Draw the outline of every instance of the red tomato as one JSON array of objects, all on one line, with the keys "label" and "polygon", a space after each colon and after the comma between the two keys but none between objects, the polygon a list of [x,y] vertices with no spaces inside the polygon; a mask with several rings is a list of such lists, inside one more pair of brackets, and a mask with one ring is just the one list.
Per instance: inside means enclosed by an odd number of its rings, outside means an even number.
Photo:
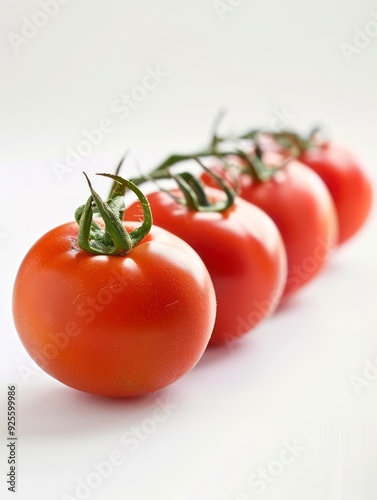
[{"label": "red tomato", "polygon": [[[172,383],[194,367],[206,348],[214,325],[216,305],[214,288],[207,270],[198,255],[182,240],[158,227],[153,227],[150,233],[125,256],[94,255],[77,248],[78,227],[76,223],[69,223],[53,229],[36,242],[21,264],[14,287],[13,304],[14,321],[21,340],[26,349],[39,366],[52,376],[67,385],[86,392],[109,396],[130,396],[149,393]],[[129,230],[135,228],[136,223],[128,222],[123,225]]]},{"label": "red tomato", "polygon": [[[287,253],[288,263],[288,276],[284,296],[297,290],[312,279],[322,268],[327,260],[332,247],[336,244],[338,232],[338,223],[334,203],[328,190],[319,176],[305,165],[297,161],[289,161],[287,165],[280,170],[267,181],[263,182],[255,182],[249,173],[240,173],[238,179],[238,192],[241,197],[264,210],[275,222],[283,238]],[[203,174],[202,179],[207,185],[214,182],[208,174]],[[242,168],[246,165],[238,158],[232,158],[232,162]],[[222,164],[216,164],[214,168],[217,175],[224,168]]]},{"label": "red tomato", "polygon": [[339,222],[339,232],[338,243],[341,244],[353,236],[363,225],[370,211],[372,200],[372,190],[371,185],[366,175],[357,159],[348,151],[330,143],[327,143],[321,146],[312,147],[303,152],[299,158],[304,163],[314,170],[323,180],[327,186],[334,200],[337,211]]},{"label": "red tomato", "polygon": [[[286,278],[286,258],[284,246],[280,235],[275,225],[267,215],[256,207],[237,197],[233,206],[222,212],[203,212],[192,210],[174,200],[166,192],[157,191],[148,196],[155,224],[173,232],[192,246],[199,254],[209,271],[214,284],[217,300],[217,316],[210,344],[224,344],[247,333],[265,317],[273,313],[280,300]],[[125,211],[125,219],[130,220],[139,219],[141,214],[141,204],[136,202]],[[208,188],[207,194],[213,202],[220,200],[223,194],[220,190]],[[172,195],[179,196],[179,190],[171,190]]]}]

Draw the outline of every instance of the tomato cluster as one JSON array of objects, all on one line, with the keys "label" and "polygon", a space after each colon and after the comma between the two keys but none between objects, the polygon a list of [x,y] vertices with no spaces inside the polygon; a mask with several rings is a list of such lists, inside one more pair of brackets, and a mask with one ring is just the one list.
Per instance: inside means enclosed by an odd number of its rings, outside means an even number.
[{"label": "tomato cluster", "polygon": [[[149,393],[171,384],[193,368],[209,345],[227,344],[246,334],[274,312],[284,298],[298,290],[319,273],[329,258],[332,249],[350,238],[361,228],[369,212],[372,198],[371,186],[361,166],[350,153],[311,134],[307,140],[291,132],[271,133],[252,131],[231,142],[215,136],[209,148],[197,155],[173,155],[145,177],[126,180],[111,174],[100,174],[114,179],[113,187],[107,203],[96,193],[88,180],[91,194],[86,203],[76,211],[76,220],[53,229],[39,239],[29,251],[21,264],[14,285],[13,312],[16,329],[25,348],[42,369],[64,384],[83,391],[110,396],[130,396]],[[146,197],[136,185],[152,178],[176,183],[155,191]],[[205,171],[199,176],[190,171],[176,172],[172,166],[186,159],[196,160]],[[138,200],[125,209],[122,200],[127,189],[136,193]],[[211,157],[210,169],[202,163],[205,157]]]}]

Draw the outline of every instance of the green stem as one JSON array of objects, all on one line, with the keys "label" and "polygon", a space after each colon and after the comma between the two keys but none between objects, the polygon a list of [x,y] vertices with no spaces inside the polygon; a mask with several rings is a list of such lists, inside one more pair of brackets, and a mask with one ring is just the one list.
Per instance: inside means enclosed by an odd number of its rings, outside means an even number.
[{"label": "green stem", "polygon": [[[171,155],[146,175],[131,178],[130,180],[133,184],[138,185],[153,180],[159,180],[173,177],[172,176],[168,169],[180,162],[193,159],[213,156],[224,160],[229,156],[237,156],[243,159],[247,165],[248,171],[253,177],[255,181],[259,180],[258,174],[254,170],[253,165],[250,161],[249,157],[243,152],[241,150],[227,151],[222,152],[217,150],[217,145],[225,140],[217,137],[215,141],[213,139],[212,143],[208,149],[192,154],[175,154]],[[126,191],[126,187],[115,182],[114,182],[110,191],[109,200],[119,196],[124,196]],[[123,163],[124,157],[117,168],[117,173],[118,173]]]},{"label": "green stem", "polygon": [[210,148],[213,151],[217,149],[217,145],[223,140],[218,136],[218,129],[220,124],[224,118],[226,113],[225,109],[221,109],[215,118],[212,128],[212,138]]},{"label": "green stem", "polygon": [[[258,142],[259,134],[267,134],[275,138],[282,146],[287,151],[293,156],[297,156],[311,145],[312,135],[307,139],[302,138],[297,134],[288,131],[274,132],[268,130],[254,129],[238,137],[238,139],[249,139],[255,142],[256,152],[254,155],[247,154],[240,149],[235,148],[235,150],[219,151],[219,145],[224,142],[230,140],[227,138],[221,138],[217,135],[216,131],[218,124],[223,117],[223,113],[220,113],[215,122],[214,129],[210,145],[208,148],[195,154],[172,154],[145,176],[134,177],[130,179],[136,186],[148,181],[169,178],[174,176],[169,172],[169,168],[178,163],[187,160],[212,156],[222,159],[227,167],[227,157],[234,156],[241,158],[246,163],[246,169],[241,170],[241,172],[248,173],[252,178],[254,182],[264,182],[269,180],[285,163],[275,168],[271,168],[264,164]],[[125,194],[126,188],[124,185],[120,185],[114,182],[110,195],[110,199]],[[198,204],[203,208],[204,197]],[[118,167],[117,171],[119,170],[123,162],[122,160]],[[183,179],[182,182],[187,183],[188,179]],[[194,186],[191,181],[191,188]]]},{"label": "green stem", "polygon": [[[181,155],[175,154],[170,156],[164,161],[159,165],[152,170],[149,174],[131,178],[130,180],[133,184],[138,185],[153,180],[157,180],[164,179],[172,177],[171,176],[167,169],[172,166],[179,162],[186,160],[193,159],[194,155],[187,155],[189,154]],[[124,196],[126,191],[127,187],[116,182],[114,182],[112,186],[110,191],[109,200],[114,198],[118,196]],[[213,154],[208,151],[199,152],[199,156],[209,156]],[[116,173],[118,173],[123,163],[124,157],[118,166]]]},{"label": "green stem", "polygon": [[[274,132],[254,129],[239,137],[240,140],[249,139],[254,142],[255,152],[253,155],[248,155],[241,150],[237,150],[236,154],[246,162],[247,168],[242,172],[250,174],[254,182],[265,182],[272,178],[276,172],[285,166],[293,157],[297,157],[307,148],[311,147],[312,136],[311,134],[307,140],[292,132],[285,131],[281,132]],[[267,166],[263,160],[263,152],[259,140],[259,136],[263,134],[268,135],[272,137],[289,153],[289,157],[281,164],[276,166]]]},{"label": "green stem", "polygon": [[[124,196],[126,189],[118,182],[114,180],[113,184],[112,185],[109,200],[112,199],[116,198],[118,196]],[[128,154],[128,150],[121,159],[115,171],[115,175],[118,175],[125,160]],[[121,214],[119,218],[123,218],[123,214]]]},{"label": "green stem", "polygon": [[184,185],[189,187],[194,191],[194,195],[193,199],[196,201],[192,204],[186,203],[190,208],[195,209],[197,206],[202,207],[209,207],[210,203],[207,197],[203,187],[195,176],[189,172],[184,172],[178,175],[172,174],[172,176],[177,182],[180,186],[183,191],[183,187],[180,181],[184,181]]},{"label": "green stem", "polygon": [[254,140],[258,140],[258,137],[262,134],[268,135],[276,140],[284,150],[289,152],[293,156],[297,157],[307,150],[313,147],[313,140],[315,135],[322,130],[318,127],[314,127],[307,137],[301,135],[290,130],[283,130],[276,132],[270,130],[256,129],[250,131],[242,136],[240,137],[244,139],[246,138]]},{"label": "green stem", "polygon": [[196,157],[206,157],[211,156],[214,154],[212,149],[210,147],[210,149],[199,152],[195,154],[187,154],[183,155],[175,154],[168,157],[167,159],[154,169],[152,170],[152,174],[161,170],[165,170],[179,162],[192,159]]},{"label": "green stem", "polygon": [[134,177],[130,179],[135,185],[139,185],[146,182],[151,181],[165,179],[172,177],[167,169],[161,169],[159,170],[154,170],[150,173],[146,175],[143,175],[138,177]]},{"label": "green stem", "polygon": [[150,231],[153,221],[150,205],[146,197],[143,193],[132,181],[128,180],[116,175],[110,174],[102,173],[96,175],[101,175],[112,179],[120,184],[126,188],[130,189],[135,193],[139,200],[141,204],[143,212],[143,221],[141,226],[135,229],[129,233],[130,239],[131,237],[132,247],[139,243]]},{"label": "green stem", "polygon": [[205,211],[220,212],[224,211],[230,208],[234,203],[236,198],[236,194],[235,190],[230,187],[222,178],[214,173],[211,169],[207,167],[201,162],[199,158],[195,158],[199,164],[215,181],[219,186],[220,189],[225,193],[226,197],[225,201],[220,201],[216,203],[210,203],[206,206],[201,207],[201,211]]},{"label": "green stem", "polygon": [[[112,178],[115,181],[123,186],[132,190],[138,196],[143,208],[144,219],[142,225],[129,233],[124,228],[121,216],[124,212],[118,209],[121,205],[119,201],[120,197],[113,198],[106,203],[102,199],[94,190],[89,179],[84,172],[91,194],[84,207],[79,207],[76,212],[75,216],[79,225],[78,238],[78,243],[79,247],[88,252],[101,255],[112,255],[121,256],[130,252],[150,231],[152,224],[152,216],[149,204],[143,193],[131,182],[118,176],[110,174],[96,174]],[[102,217],[105,224],[105,230],[92,220],[96,212]]]}]

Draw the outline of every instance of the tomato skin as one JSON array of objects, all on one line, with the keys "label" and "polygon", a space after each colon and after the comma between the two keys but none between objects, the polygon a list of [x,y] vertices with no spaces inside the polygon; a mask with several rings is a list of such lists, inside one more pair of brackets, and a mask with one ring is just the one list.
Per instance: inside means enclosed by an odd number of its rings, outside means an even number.
[{"label": "tomato skin", "polygon": [[372,188],[370,182],[357,159],[347,150],[331,143],[327,143],[319,147],[312,147],[307,150],[298,158],[316,172],[323,180],[327,186],[334,200],[337,211],[339,222],[339,231],[338,244],[342,244],[353,236],[363,225],[370,211],[372,202]]},{"label": "tomato skin", "polygon": [[[280,234],[271,219],[258,208],[238,198],[232,207],[223,212],[199,212],[189,209],[173,200],[167,193],[159,191],[147,195],[153,213],[154,223],[174,233],[191,245],[198,253],[207,267],[214,284],[218,304],[216,321],[210,344],[217,345],[226,343],[247,333],[265,317],[273,313],[279,303],[286,280],[286,257],[285,250]],[[140,202],[135,202],[125,211],[125,217],[130,220],[139,219],[141,214]],[[219,189],[208,188],[207,193],[213,201],[220,199],[223,193]],[[172,190],[172,194],[179,195],[179,190]]]},{"label": "tomato skin", "polygon": [[330,194],[324,183],[316,173],[300,162],[292,160],[269,180],[265,182],[254,183],[249,174],[241,174],[239,180],[240,196],[264,210],[275,222],[283,238],[287,253],[288,263],[288,277],[284,296],[296,291],[311,280],[322,268],[326,262],[338,236],[338,224],[336,210]]},{"label": "tomato skin", "polygon": [[[140,395],[155,391],[172,383],[193,368],[205,350],[211,335],[215,319],[216,303],[214,289],[207,270],[197,254],[185,242],[157,227],[153,227],[148,236],[123,257],[90,254],[76,247],[77,223],[67,223],[47,233],[35,243],[22,262],[16,278],[13,295],[13,312],[16,329],[25,348],[40,367],[52,376],[67,385],[85,392],[117,397]],[[129,230],[138,225],[128,221],[125,226]]]}]

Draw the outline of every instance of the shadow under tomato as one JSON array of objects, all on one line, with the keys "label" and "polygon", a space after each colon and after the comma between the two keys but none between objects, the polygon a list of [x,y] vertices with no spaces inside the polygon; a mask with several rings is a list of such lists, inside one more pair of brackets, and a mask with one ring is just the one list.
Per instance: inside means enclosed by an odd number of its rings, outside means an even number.
[{"label": "shadow under tomato", "polygon": [[[318,297],[320,297],[320,292],[319,288],[322,286],[330,287],[328,286],[337,286],[338,280],[343,279],[344,267],[342,260],[342,256],[338,251],[330,257],[328,261],[318,274],[303,287],[293,292],[286,297],[283,297],[274,314],[275,315],[301,309],[307,302],[312,300],[310,294],[314,294]],[[322,282],[329,277],[333,280],[330,284],[327,280],[325,284]]]},{"label": "shadow under tomato", "polygon": [[[303,306],[306,300],[304,291],[300,290],[295,292],[288,296],[283,298],[279,304],[273,315],[273,316],[277,316],[281,314],[285,314],[298,309]],[[309,287],[311,284],[306,285]],[[269,317],[265,320],[268,321]]]},{"label": "shadow under tomato", "polygon": [[243,353],[247,350],[249,351],[253,349],[254,340],[252,338],[254,332],[251,331],[243,337],[234,340],[228,343],[221,345],[209,345],[204,353],[202,357],[194,368],[194,370],[198,370],[202,367],[215,363],[222,362],[227,359],[235,357]]},{"label": "shadow under tomato", "polygon": [[169,400],[173,401],[177,399],[176,391],[170,386],[150,394],[125,398],[114,398],[89,394],[65,386],[57,382],[55,386],[28,388],[27,390],[19,391],[17,411],[19,418],[18,432],[23,438],[32,437],[38,437],[90,435],[94,432],[105,433],[120,433],[132,425],[136,425],[144,418],[149,417],[156,405],[156,399]]}]

